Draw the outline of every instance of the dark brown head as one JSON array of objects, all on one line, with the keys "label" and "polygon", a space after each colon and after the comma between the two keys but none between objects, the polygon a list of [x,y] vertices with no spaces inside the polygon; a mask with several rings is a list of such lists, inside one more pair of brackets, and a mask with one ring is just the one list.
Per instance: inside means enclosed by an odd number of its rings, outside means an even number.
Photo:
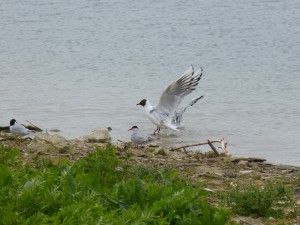
[{"label": "dark brown head", "polygon": [[144,99],[140,101],[137,105],[140,105],[144,107],[146,105],[146,101],[148,100]]}]

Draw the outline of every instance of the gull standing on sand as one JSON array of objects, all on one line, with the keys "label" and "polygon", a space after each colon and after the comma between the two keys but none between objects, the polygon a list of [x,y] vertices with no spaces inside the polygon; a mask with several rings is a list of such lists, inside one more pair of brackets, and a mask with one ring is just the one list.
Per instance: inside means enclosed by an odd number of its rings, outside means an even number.
[{"label": "gull standing on sand", "polygon": [[35,132],[28,129],[22,125],[17,123],[18,122],[14,119],[13,118],[10,122],[10,128],[9,126],[10,133],[18,135],[25,135],[34,133]]},{"label": "gull standing on sand", "polygon": [[137,126],[133,126],[133,127],[128,130],[128,131],[132,131],[131,137],[131,141],[135,144],[145,144],[149,142],[156,140],[151,137],[143,135],[139,130]]},{"label": "gull standing on sand", "polygon": [[199,82],[202,76],[202,68],[195,71],[192,65],[188,70],[183,73],[179,78],[167,86],[161,96],[158,105],[152,106],[148,100],[146,99],[141,100],[137,105],[143,106],[149,119],[154,123],[157,127],[153,134],[159,134],[161,127],[166,127],[176,131],[180,130],[179,126],[183,115],[187,108],[195,104],[195,103],[204,96],[199,96],[194,98],[188,105],[182,108],[177,109],[180,104],[185,96],[191,93],[195,89]]}]

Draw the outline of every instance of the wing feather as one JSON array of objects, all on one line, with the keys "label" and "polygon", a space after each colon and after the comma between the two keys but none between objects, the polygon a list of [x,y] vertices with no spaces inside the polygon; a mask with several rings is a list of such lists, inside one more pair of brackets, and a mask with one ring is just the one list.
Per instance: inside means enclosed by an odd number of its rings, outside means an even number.
[{"label": "wing feather", "polygon": [[163,113],[167,115],[171,115],[176,109],[179,105],[184,97],[189,94],[195,89],[199,82],[202,76],[202,68],[198,69],[200,70],[194,71],[194,69],[192,65],[188,70],[187,70],[176,80],[167,86],[161,96],[158,104],[155,108],[158,112]]}]

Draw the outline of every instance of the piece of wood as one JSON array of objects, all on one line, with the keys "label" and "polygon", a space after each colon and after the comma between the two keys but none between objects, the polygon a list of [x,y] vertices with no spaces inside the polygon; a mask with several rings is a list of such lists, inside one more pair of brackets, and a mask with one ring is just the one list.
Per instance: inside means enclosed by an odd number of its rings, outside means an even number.
[{"label": "piece of wood", "polygon": [[209,139],[207,140],[208,144],[218,157],[219,156],[220,156],[219,152],[217,150],[213,145]]},{"label": "piece of wood", "polygon": [[223,152],[227,153],[227,148],[226,150],[227,145],[227,141],[223,138],[221,140],[221,148],[223,151]]},{"label": "piece of wood", "polygon": [[0,126],[0,131],[10,132],[9,131],[9,126]]},{"label": "piece of wood", "polygon": [[266,160],[267,159],[252,157],[241,157],[239,158],[234,158],[231,162],[247,161],[250,162],[265,162]]},{"label": "piece of wood", "polygon": [[0,139],[0,142],[7,141],[13,141],[20,140],[18,141],[23,142],[27,140],[32,140],[32,138],[31,137],[27,137],[19,139],[18,140],[17,136],[11,136],[9,137],[4,137]]},{"label": "piece of wood", "polygon": [[116,140],[124,144],[127,144],[128,142],[120,140],[121,139]]},{"label": "piece of wood", "polygon": [[32,123],[30,122],[31,121],[25,120],[29,123],[31,124],[26,126],[24,125],[27,129],[31,130],[38,131],[38,132],[43,131],[43,130]]},{"label": "piece of wood", "polygon": [[14,137],[4,137],[0,139],[0,142],[13,140],[13,141],[17,139]]},{"label": "piece of wood", "polygon": [[[204,145],[208,144],[207,140],[206,142],[201,142],[193,144],[186,145],[174,148],[171,148],[170,151],[174,151],[178,150],[182,148],[192,147],[197,146]],[[216,140],[212,140],[214,141],[210,141],[210,143],[219,143],[222,141]]]}]

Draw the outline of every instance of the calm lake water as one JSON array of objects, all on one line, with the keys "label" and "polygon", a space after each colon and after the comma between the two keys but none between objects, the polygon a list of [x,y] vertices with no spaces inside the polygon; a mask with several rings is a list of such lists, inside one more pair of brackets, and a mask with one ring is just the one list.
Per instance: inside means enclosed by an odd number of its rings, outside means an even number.
[{"label": "calm lake water", "polygon": [[15,118],[21,123],[31,122],[45,129],[59,128],[65,138],[75,138],[89,133],[95,128],[111,126],[114,141],[121,140],[129,140],[129,128],[134,125],[139,126],[143,133],[150,134],[156,128],[145,116],[143,108],[135,105],[143,98],[148,98],[152,104],[156,104],[161,93],[168,84],[183,72],[192,64],[196,67],[203,67],[204,75],[196,91],[186,98],[186,102],[199,94],[206,97],[187,111],[183,123],[187,131],[170,138],[161,138],[162,144],[175,143],[193,143],[210,139],[219,139],[223,137],[229,142],[228,149],[234,156],[254,156],[263,157],[275,163],[300,165],[299,149],[300,141],[300,0],[291,0],[213,1],[196,0],[186,1],[165,1],[75,0],[51,1],[29,0],[25,2],[17,0],[2,0],[0,6],[0,99],[1,103],[0,116],[0,126],[8,125],[10,119]]}]

